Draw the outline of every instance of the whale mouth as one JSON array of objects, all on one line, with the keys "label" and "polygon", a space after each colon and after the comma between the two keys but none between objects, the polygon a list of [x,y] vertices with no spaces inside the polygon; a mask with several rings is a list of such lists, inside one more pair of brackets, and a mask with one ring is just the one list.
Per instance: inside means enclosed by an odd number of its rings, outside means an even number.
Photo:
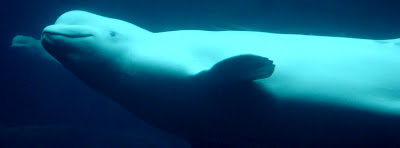
[{"label": "whale mouth", "polygon": [[51,25],[44,28],[42,32],[42,40],[45,36],[45,38],[63,38],[61,39],[70,38],[74,38],[72,39],[81,38],[85,38],[89,37],[94,36],[95,30],[93,27],[81,25],[69,25],[58,24],[54,25]]},{"label": "whale mouth", "polygon": [[45,36],[62,36],[70,38],[81,38],[93,36],[92,34],[69,34],[54,32],[44,31],[42,34],[42,39]]}]

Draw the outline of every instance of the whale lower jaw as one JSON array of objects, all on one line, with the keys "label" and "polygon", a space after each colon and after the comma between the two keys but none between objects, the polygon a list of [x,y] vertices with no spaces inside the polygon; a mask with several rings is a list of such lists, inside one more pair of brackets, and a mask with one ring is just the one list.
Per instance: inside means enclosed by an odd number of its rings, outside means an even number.
[{"label": "whale lower jaw", "polygon": [[54,32],[43,32],[42,35],[42,40],[44,36],[62,36],[70,38],[81,38],[93,36],[92,34],[69,34]]},{"label": "whale lower jaw", "polygon": [[71,25],[55,24],[57,25],[52,25],[45,27],[42,33],[42,40],[43,38],[43,37],[52,36],[60,36],[70,38],[82,38],[91,36],[95,36],[94,35],[95,30],[91,27],[83,25]]}]

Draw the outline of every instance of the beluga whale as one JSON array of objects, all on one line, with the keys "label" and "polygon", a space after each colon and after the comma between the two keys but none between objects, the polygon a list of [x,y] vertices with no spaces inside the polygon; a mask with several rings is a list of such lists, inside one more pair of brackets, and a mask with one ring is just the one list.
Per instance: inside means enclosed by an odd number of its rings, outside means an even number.
[{"label": "beluga whale", "polygon": [[55,23],[44,28],[41,37],[41,42],[46,51],[83,82],[95,90],[107,96],[151,125],[186,140],[194,147],[323,147],[347,145],[399,144],[400,106],[400,39],[378,40],[337,37],[285,34],[249,31],[226,31],[182,30],[163,32],[152,32],[125,21],[78,10],[73,10],[62,14]]}]

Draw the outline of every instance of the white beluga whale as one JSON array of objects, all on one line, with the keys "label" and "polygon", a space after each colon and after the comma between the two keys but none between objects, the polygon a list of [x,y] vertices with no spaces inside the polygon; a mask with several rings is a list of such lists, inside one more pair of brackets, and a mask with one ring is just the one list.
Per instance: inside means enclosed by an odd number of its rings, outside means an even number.
[{"label": "white beluga whale", "polygon": [[388,133],[398,133],[400,120],[400,39],[376,40],[283,34],[247,31],[218,31],[184,30],[154,33],[127,22],[82,11],[70,11],[61,15],[53,25],[48,26],[43,30],[41,40],[44,48],[64,66],[89,86],[109,97],[153,126],[186,139],[195,147],[215,147],[312,146],[328,146],[346,144],[373,144],[377,142],[396,143],[399,136],[393,135],[380,139]]},{"label": "white beluga whale", "polygon": [[29,36],[20,35],[16,35],[12,40],[11,48],[21,48],[25,49],[24,52],[34,56],[36,56],[40,57],[45,60],[57,63],[59,62],[47,52],[43,47],[41,43],[41,41]]}]

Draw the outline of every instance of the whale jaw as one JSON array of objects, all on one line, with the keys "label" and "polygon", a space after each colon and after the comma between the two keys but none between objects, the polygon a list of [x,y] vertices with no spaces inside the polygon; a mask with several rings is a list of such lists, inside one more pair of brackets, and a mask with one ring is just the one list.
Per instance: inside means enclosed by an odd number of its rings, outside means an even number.
[{"label": "whale jaw", "polygon": [[93,29],[87,26],[79,25],[66,25],[58,24],[56,25],[52,25],[47,27],[43,30],[41,38],[47,37],[51,38],[54,36],[61,36],[69,38],[82,38],[87,37],[94,36]]}]

